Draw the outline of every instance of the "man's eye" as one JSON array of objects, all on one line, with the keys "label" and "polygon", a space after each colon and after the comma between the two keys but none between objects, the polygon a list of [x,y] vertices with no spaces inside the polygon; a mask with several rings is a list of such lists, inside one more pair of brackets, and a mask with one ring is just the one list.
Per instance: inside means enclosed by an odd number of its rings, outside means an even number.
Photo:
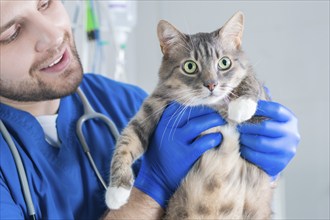
[{"label": "man's eye", "polygon": [[21,28],[19,25],[13,32],[14,33],[12,33],[7,37],[5,39],[1,40],[1,43],[7,44],[15,40],[18,36],[20,32]]},{"label": "man's eye", "polygon": [[50,0],[41,0],[39,4],[38,10],[44,10],[48,8],[50,4]]},{"label": "man's eye", "polygon": [[20,28],[17,28],[15,32],[10,36],[8,40],[11,42],[12,41],[16,39],[20,31]]}]

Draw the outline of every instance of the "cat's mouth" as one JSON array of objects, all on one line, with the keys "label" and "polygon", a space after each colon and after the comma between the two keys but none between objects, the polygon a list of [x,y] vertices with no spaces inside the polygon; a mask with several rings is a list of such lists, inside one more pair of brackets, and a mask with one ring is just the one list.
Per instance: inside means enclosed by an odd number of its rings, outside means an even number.
[{"label": "cat's mouth", "polygon": [[200,101],[202,102],[199,104],[205,104],[205,105],[218,103],[218,102],[224,98],[224,96],[215,92],[210,92],[207,94],[203,96],[205,97],[201,97]]},{"label": "cat's mouth", "polygon": [[216,90],[212,91],[208,91],[207,95],[206,93],[206,98],[209,98],[218,97],[222,95]]}]

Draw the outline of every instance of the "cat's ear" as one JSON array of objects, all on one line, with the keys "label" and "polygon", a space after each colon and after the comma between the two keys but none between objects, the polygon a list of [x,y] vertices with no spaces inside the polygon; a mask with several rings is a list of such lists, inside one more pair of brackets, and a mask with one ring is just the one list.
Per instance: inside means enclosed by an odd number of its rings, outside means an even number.
[{"label": "cat's ear", "polygon": [[164,55],[168,53],[171,48],[179,41],[181,40],[182,35],[183,34],[179,31],[172,25],[168,22],[164,20],[160,20],[158,24],[157,31],[159,41],[161,49],[161,50]]},{"label": "cat's ear", "polygon": [[241,45],[242,38],[244,26],[244,17],[243,12],[239,11],[233,15],[225,24],[219,31],[219,34],[221,42],[222,47],[224,47],[228,49],[239,49]]}]

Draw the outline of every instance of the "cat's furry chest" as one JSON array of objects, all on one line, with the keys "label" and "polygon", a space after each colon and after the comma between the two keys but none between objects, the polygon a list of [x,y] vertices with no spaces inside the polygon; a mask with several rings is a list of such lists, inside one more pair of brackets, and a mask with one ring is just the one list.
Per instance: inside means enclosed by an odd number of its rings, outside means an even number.
[{"label": "cat's furry chest", "polygon": [[[269,182],[269,177],[261,170],[240,157],[239,148],[239,134],[232,125],[227,125],[220,127],[216,127],[205,132],[206,133],[221,132],[223,135],[223,142],[219,147],[208,151],[199,159],[182,183],[180,187],[170,201],[165,219],[246,219],[247,215],[251,219],[269,219],[271,216],[270,204],[272,193]],[[263,195],[258,197],[257,194]]]}]

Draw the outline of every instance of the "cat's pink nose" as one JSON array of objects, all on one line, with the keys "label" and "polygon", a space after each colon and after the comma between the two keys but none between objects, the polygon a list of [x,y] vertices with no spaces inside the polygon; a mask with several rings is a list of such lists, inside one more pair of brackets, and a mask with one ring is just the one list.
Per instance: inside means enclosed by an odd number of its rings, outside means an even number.
[{"label": "cat's pink nose", "polygon": [[204,83],[205,88],[206,87],[212,92],[215,88],[217,85],[216,83],[212,83],[205,85]]}]

